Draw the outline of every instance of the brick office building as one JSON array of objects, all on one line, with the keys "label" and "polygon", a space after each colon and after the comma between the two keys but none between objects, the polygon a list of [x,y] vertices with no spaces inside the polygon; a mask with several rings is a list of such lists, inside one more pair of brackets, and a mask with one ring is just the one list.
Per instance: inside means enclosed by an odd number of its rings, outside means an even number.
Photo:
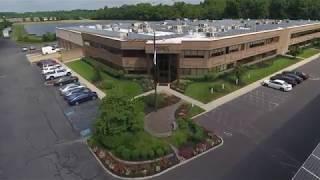
[{"label": "brick office building", "polygon": [[116,24],[62,28],[57,28],[57,34],[59,45],[69,51],[73,49],[81,48],[83,55],[99,59],[100,61],[117,69],[121,69],[128,73],[137,73],[141,74],[149,72],[152,66],[153,52],[153,32],[156,31],[156,46],[157,56],[161,79],[166,82],[170,82],[182,75],[200,75],[212,71],[222,71],[234,67],[236,63],[244,64],[257,62],[278,55],[285,54],[293,46],[299,46],[307,44],[320,37],[320,25],[317,21],[267,20],[219,20],[215,21],[205,20],[198,21],[192,20],[181,20],[177,21],[147,22],[117,22]]}]

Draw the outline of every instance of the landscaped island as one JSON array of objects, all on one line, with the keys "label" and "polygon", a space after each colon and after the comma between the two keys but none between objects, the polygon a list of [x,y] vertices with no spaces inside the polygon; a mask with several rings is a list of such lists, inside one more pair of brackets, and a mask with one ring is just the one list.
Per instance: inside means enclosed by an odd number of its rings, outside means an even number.
[{"label": "landscaped island", "polygon": [[[165,138],[161,138],[155,137],[144,131],[145,108],[148,104],[150,98],[143,98],[131,99],[126,96],[111,95],[104,98],[101,103],[99,116],[95,125],[94,132],[88,143],[93,152],[107,169],[118,176],[131,177],[141,177],[156,174],[185,160],[193,157],[221,144],[222,140],[220,138],[201,127],[188,117],[184,118],[180,118],[176,120],[177,126],[173,132],[172,136]],[[171,103],[163,101],[159,105],[163,108]]]}]

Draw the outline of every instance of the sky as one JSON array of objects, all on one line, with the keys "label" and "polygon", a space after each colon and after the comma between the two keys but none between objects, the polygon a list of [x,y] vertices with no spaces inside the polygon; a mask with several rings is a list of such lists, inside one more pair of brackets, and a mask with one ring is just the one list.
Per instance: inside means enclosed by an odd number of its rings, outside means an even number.
[{"label": "sky", "polygon": [[[0,12],[21,12],[44,11],[62,10],[83,9],[95,9],[102,8],[105,6],[111,7],[115,6],[119,6],[125,4],[134,4],[142,2],[148,2],[152,4],[157,3],[171,4],[175,1],[183,1],[181,0],[0,0]],[[188,3],[199,3],[201,0],[182,0]]]}]

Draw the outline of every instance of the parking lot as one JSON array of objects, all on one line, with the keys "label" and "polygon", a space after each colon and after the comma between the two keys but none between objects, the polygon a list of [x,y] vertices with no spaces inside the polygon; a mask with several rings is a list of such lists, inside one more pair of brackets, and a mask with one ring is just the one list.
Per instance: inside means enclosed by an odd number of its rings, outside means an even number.
[{"label": "parking lot", "polygon": [[[35,66],[31,66],[19,47],[9,40],[4,40],[0,38],[0,97],[1,101],[0,106],[0,168],[0,180],[47,180],[66,179],[71,180],[88,179],[112,179],[103,170],[89,151],[83,139],[79,133],[80,130],[87,127],[92,118],[88,118],[93,113],[89,107],[94,105],[94,101],[74,107],[68,107],[57,93],[56,88],[45,86],[43,78],[39,75],[39,69]],[[75,111],[70,114],[71,110]]]},{"label": "parking lot", "polygon": [[[70,106],[63,98],[59,91],[60,86],[54,86],[52,81],[47,81],[43,80],[43,84],[51,91],[58,104],[62,110],[66,118],[69,122],[74,130],[80,134],[82,136],[86,136],[90,135],[93,123],[97,116],[99,100],[90,101],[74,106]],[[32,68],[39,72],[39,76],[43,76],[41,74],[41,68],[37,67],[35,63],[32,63]]]}]

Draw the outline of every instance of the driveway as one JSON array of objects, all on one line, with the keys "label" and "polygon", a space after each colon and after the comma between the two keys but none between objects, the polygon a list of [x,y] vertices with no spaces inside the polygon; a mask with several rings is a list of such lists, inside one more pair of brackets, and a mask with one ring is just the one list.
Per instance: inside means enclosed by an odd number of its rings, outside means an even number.
[{"label": "driveway", "polygon": [[55,97],[55,89],[45,86],[41,77],[36,67],[30,65],[25,56],[17,46],[9,40],[0,40],[0,107],[0,180],[59,180],[64,179],[68,180],[77,179],[110,179],[108,175],[104,172],[90,153],[80,137],[78,132],[71,124],[65,112],[64,107],[59,104],[60,100]]}]

